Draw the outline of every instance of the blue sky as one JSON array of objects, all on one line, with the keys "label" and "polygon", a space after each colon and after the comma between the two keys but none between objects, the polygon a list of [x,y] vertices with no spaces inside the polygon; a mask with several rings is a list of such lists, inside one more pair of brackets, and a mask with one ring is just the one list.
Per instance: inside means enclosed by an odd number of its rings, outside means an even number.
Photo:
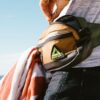
[{"label": "blue sky", "polygon": [[19,56],[21,52],[22,52],[28,48],[36,44],[40,34],[48,25],[48,23],[45,19],[40,9],[39,4],[39,0],[0,0],[0,74],[5,74],[13,63],[15,63],[16,60]]}]

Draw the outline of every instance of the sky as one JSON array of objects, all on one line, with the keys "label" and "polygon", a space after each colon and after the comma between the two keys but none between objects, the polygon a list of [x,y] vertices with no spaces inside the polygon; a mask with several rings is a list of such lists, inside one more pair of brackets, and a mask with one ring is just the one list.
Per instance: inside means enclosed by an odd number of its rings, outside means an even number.
[{"label": "sky", "polygon": [[[49,25],[42,12],[40,8],[39,3],[40,0],[0,0],[0,75],[3,75],[8,72],[8,71],[14,64],[20,56],[22,52],[31,47],[36,45],[37,42],[42,31],[43,32],[48,26]],[[71,3],[72,2],[71,0],[68,6],[64,8],[64,9],[60,15],[59,17],[63,15],[65,15],[66,11]]]},{"label": "sky", "polygon": [[44,17],[39,6],[39,0],[0,0],[0,74],[5,74],[16,61],[19,57],[22,52],[28,48],[35,45],[36,44],[40,34],[48,25],[48,23]]}]

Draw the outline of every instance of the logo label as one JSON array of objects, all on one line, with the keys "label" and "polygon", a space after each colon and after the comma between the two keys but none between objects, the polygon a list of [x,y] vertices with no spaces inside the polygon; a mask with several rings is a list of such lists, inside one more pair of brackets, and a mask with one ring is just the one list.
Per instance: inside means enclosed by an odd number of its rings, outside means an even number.
[{"label": "logo label", "polygon": [[52,50],[51,56],[52,60],[57,60],[65,56],[64,55],[55,45]]}]

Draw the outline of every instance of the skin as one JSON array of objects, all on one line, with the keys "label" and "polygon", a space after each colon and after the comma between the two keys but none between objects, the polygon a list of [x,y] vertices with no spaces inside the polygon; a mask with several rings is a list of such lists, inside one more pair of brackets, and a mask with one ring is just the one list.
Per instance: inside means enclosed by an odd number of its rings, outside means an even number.
[{"label": "skin", "polygon": [[[40,0],[40,6],[43,13],[48,21],[48,22],[52,22],[54,19],[58,17],[60,13],[67,4],[68,4],[69,0]],[[56,6],[56,9],[53,8]]]}]

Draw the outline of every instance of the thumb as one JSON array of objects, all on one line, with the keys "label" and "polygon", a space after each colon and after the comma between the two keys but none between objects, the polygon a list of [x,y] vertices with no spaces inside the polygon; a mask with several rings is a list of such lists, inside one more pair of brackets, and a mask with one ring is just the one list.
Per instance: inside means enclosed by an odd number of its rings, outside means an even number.
[{"label": "thumb", "polygon": [[57,18],[60,14],[64,7],[68,4],[69,0],[56,0],[56,5],[57,9],[55,10],[53,15],[52,16],[53,19]]},{"label": "thumb", "polygon": [[53,20],[59,16],[62,10],[62,9],[57,8],[53,14],[52,16],[52,20]]}]

